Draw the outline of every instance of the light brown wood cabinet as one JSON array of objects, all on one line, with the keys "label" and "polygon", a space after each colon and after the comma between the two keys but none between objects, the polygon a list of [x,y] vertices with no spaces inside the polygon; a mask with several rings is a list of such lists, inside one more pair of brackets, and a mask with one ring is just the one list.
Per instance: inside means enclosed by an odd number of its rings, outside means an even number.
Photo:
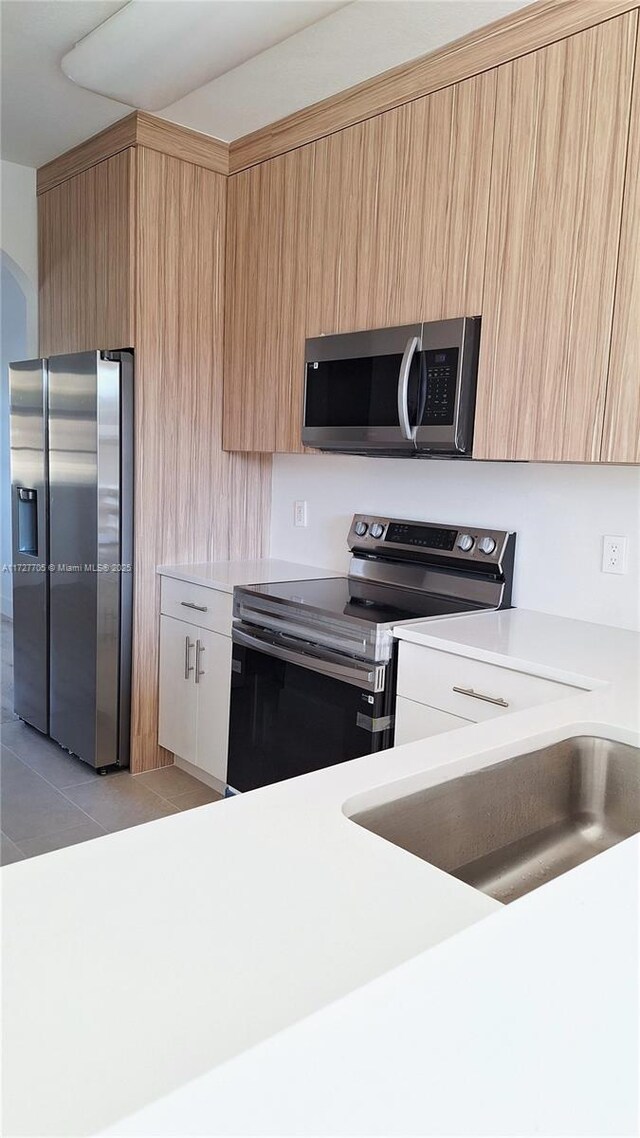
[{"label": "light brown wood cabinet", "polygon": [[499,69],[475,435],[474,458],[590,462],[600,460],[627,146],[637,15],[630,13],[527,55]]},{"label": "light brown wood cabinet", "polygon": [[640,462],[640,299],[639,78],[636,83],[631,138],[629,133],[638,12],[633,10],[333,134],[230,177],[223,446],[236,450],[300,450],[304,336],[482,313],[482,329],[474,455],[479,459],[593,462]]},{"label": "light brown wood cabinet", "polygon": [[38,198],[39,224],[39,297],[40,351],[44,356],[98,348],[132,347],[134,342],[134,215],[135,149],[128,148],[50,189]]},{"label": "light brown wood cabinet", "polygon": [[640,463],[640,54],[636,53],[635,76],[626,175],[621,235],[605,413],[605,425],[601,457],[604,462]]},{"label": "light brown wood cabinet", "polygon": [[41,354],[45,355],[103,348],[134,347],[135,356],[134,400],[135,410],[134,592],[131,764],[134,773],[171,763],[172,755],[158,745],[158,658],[159,564],[259,556],[263,554],[270,485],[270,460],[256,455],[229,455],[222,452],[222,397],[226,176],[194,163],[138,144],[61,181],[39,196]]},{"label": "light brown wood cabinet", "polygon": [[300,398],[304,360],[304,345],[306,318],[312,149],[303,148],[230,178],[229,182],[225,334],[224,447],[230,451],[300,451]]},{"label": "light brown wood cabinet", "polygon": [[495,95],[495,72],[490,72],[454,85],[334,135],[316,144],[313,188],[311,277],[308,334],[313,335],[464,315],[477,315],[481,312]]},{"label": "light brown wood cabinet", "polygon": [[489,72],[230,177],[226,321],[224,447],[233,450],[300,451],[305,336],[481,312],[496,74]]}]

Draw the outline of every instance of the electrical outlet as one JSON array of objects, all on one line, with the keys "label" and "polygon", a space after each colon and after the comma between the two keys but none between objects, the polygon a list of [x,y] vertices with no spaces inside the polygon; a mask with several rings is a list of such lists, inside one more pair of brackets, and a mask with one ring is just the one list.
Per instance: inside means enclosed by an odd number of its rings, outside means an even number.
[{"label": "electrical outlet", "polygon": [[627,536],[604,535],[603,540],[602,567],[602,573],[622,574],[626,573],[627,551]]},{"label": "electrical outlet", "polygon": [[294,501],[294,526],[299,527],[306,527],[308,523],[307,518],[307,500]]}]

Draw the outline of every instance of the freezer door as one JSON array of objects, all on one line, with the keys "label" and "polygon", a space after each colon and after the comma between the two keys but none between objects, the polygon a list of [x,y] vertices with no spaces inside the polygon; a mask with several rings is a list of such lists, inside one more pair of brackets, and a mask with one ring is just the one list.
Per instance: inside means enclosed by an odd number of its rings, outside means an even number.
[{"label": "freezer door", "polygon": [[119,761],[120,709],[121,592],[121,378],[121,362],[96,351],[50,358],[49,363],[50,595],[50,734],[56,741],[94,767],[110,766]]},{"label": "freezer door", "polygon": [[47,568],[48,558],[47,537],[47,428],[46,415],[47,377],[46,360],[39,359],[12,364],[9,369],[10,397],[13,623],[14,649],[14,706],[16,714],[43,733],[48,732],[48,589]]}]

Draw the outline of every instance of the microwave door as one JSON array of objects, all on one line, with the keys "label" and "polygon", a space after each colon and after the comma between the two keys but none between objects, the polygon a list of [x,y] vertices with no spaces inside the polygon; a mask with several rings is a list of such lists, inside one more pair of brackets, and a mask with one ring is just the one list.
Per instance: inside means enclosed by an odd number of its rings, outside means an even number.
[{"label": "microwave door", "polygon": [[[403,327],[321,337],[307,341],[303,433],[302,440],[305,445],[325,450],[400,454],[415,453],[415,441],[402,429],[399,413],[399,394],[403,378],[402,367],[408,344],[420,336],[421,324]],[[418,366],[414,362],[406,379],[409,410],[414,422],[418,396]]]}]

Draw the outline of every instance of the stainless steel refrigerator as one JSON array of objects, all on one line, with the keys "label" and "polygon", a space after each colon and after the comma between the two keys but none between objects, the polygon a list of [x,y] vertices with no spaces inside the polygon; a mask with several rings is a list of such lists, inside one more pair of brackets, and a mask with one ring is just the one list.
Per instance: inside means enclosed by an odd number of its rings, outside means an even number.
[{"label": "stainless steel refrigerator", "polygon": [[13,575],[14,707],[18,716],[97,769],[129,765],[133,520],[133,353],[127,350],[87,352],[11,364],[10,371]]}]

